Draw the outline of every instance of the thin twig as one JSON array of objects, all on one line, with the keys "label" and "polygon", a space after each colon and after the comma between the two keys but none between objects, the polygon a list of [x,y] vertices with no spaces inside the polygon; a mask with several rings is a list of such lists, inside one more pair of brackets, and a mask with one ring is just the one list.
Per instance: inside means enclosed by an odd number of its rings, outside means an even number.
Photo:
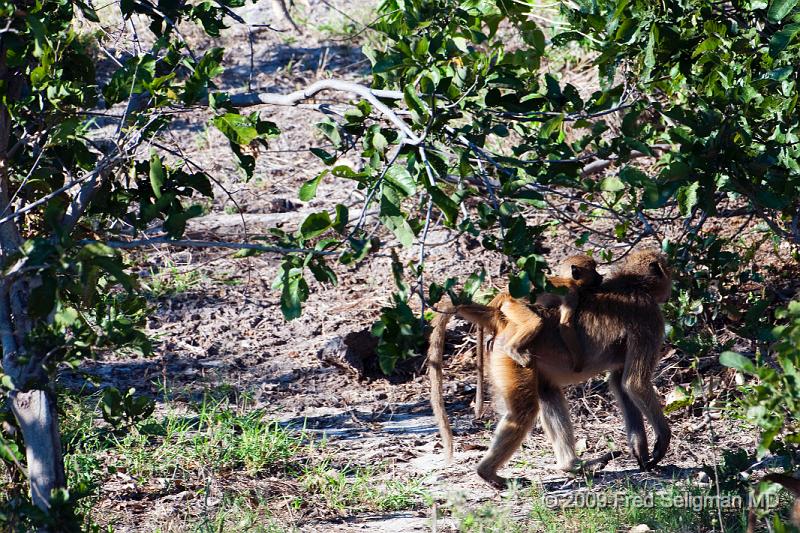
[{"label": "thin twig", "polygon": [[171,239],[167,237],[153,237],[155,238],[126,241],[100,241],[88,239],[79,241],[80,244],[87,244],[96,243],[103,244],[116,249],[130,249],[153,245],[153,246],[164,245],[177,247],[200,248],[212,248],[243,249],[282,254],[295,253],[307,253],[322,256],[338,255],[336,251],[323,251],[310,248],[286,248],[274,246],[267,246],[250,243],[239,243],[223,241],[179,240]]}]

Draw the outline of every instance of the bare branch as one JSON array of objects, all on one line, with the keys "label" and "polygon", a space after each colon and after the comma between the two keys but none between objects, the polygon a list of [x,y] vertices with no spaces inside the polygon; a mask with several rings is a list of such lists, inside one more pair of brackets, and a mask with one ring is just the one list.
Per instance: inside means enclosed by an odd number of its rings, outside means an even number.
[{"label": "bare branch", "polygon": [[113,162],[120,158],[118,154],[102,160],[95,169],[76,179],[71,181],[54,191],[16,211],[0,219],[0,225],[11,220],[15,219],[36,208],[62,193],[72,188],[96,177],[99,173],[104,172],[106,168],[110,167]]},{"label": "bare branch", "polygon": [[155,237],[157,238],[126,241],[106,241],[84,240],[80,241],[80,244],[100,243],[116,249],[131,249],[149,246],[159,246],[164,245],[178,247],[201,248],[210,248],[243,249],[282,254],[295,253],[306,253],[323,256],[337,255],[337,252],[331,251],[322,251],[309,248],[285,248],[273,246],[267,246],[250,243],[240,243],[221,241],[177,240],[170,239],[166,237]]},{"label": "bare branch", "polygon": [[368,101],[402,132],[405,144],[417,146],[423,142],[424,138],[415,134],[406,122],[401,119],[397,114],[378,98],[383,98],[396,100],[404,98],[401,91],[392,91],[374,90],[356,83],[329,79],[331,80],[320,80],[303,89],[288,94],[266,93],[247,93],[231,95],[230,101],[233,106],[240,107],[246,107],[260,105],[274,105],[293,106],[304,100],[310,99],[323,90],[332,90],[342,92],[354,93]]},{"label": "bare branch", "polygon": [[[596,160],[584,166],[581,171],[581,176],[584,177],[601,172],[615,163],[618,159],[606,159],[604,160]],[[669,151],[672,147],[667,144],[658,144],[650,147],[651,150],[656,151]],[[630,154],[630,159],[645,157],[651,157],[653,155],[634,150]]]}]

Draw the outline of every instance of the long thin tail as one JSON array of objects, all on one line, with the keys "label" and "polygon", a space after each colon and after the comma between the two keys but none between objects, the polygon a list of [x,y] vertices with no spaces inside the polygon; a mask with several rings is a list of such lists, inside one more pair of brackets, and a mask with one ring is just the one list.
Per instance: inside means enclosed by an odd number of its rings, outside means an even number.
[{"label": "long thin tail", "polygon": [[[449,304],[441,304],[431,323],[433,327],[429,340],[428,359],[428,369],[431,391],[431,403],[448,462],[452,461],[453,451],[453,434],[445,408],[445,404],[443,396],[443,357],[445,342],[446,326],[452,316],[456,314],[470,322],[477,325],[481,332],[485,330],[495,332],[502,319],[499,309],[477,304],[471,304],[456,306]],[[479,351],[479,357],[483,357],[483,353]],[[481,409],[483,401],[481,397],[480,402]]]},{"label": "long thin tail", "polygon": [[484,370],[485,358],[485,329],[478,324],[477,329],[476,355],[477,361],[477,379],[476,384],[475,407],[474,413],[476,419],[480,419],[483,413],[484,395],[484,386],[485,374]]},{"label": "long thin tail", "polygon": [[448,463],[452,461],[453,453],[453,436],[451,427],[446,413],[443,395],[443,374],[442,370],[445,341],[446,327],[449,320],[458,309],[450,304],[443,304],[432,320],[433,329],[430,336],[428,354],[428,369],[431,393],[431,405],[439,428],[439,432],[446,455],[446,459]]}]

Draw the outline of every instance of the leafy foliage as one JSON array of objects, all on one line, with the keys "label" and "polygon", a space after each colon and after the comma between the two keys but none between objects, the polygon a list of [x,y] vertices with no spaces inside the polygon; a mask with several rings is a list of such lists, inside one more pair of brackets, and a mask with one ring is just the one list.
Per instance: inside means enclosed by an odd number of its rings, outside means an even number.
[{"label": "leafy foliage", "polygon": [[746,418],[761,429],[761,439],[757,450],[759,458],[763,456],[769,451],[781,448],[786,445],[796,447],[800,440],[800,427],[798,427],[798,413],[800,413],[800,375],[798,371],[800,364],[800,302],[792,301],[786,309],[779,310],[776,314],[776,318],[786,322],[773,328],[772,336],[776,341],[773,347],[774,364],[764,358],[754,360],[734,352],[724,352],[720,357],[720,363],[758,379],[753,383],[745,386],[741,402],[746,411]]},{"label": "leafy foliage", "polygon": [[[568,223],[586,230],[576,234],[575,245],[609,259],[646,238],[657,238],[683,272],[676,301],[667,309],[673,323],[670,337],[683,352],[695,354],[731,347],[700,328],[725,316],[742,318],[736,333],[765,342],[770,296],[736,291],[737,284],[761,279],[751,264],[756,247],[702,230],[708,218],[756,217],[764,223],[764,240],[800,242],[800,115],[797,111],[800,10],[795,0],[665,0],[577,0],[560,6],[565,26],[555,34],[531,17],[534,4],[493,0],[383,0],[374,28],[378,45],[363,50],[372,64],[372,97],[359,100],[336,121],[326,118],[318,127],[330,146],[311,150],[327,167],[299,189],[299,199],[310,202],[326,178],[348,179],[366,198],[358,214],[343,204],[309,214],[295,230],[273,229],[264,239],[285,252],[274,282],[286,320],[299,317],[312,289],[308,275],[324,286],[338,283],[332,260],[347,268],[380,250],[419,247],[419,260],[392,264],[397,290],[373,327],[384,372],[421,350],[426,325],[413,308],[417,294],[423,309],[447,295],[455,301],[471,298],[483,277],[475,272],[456,293],[459,280],[425,280],[426,241],[430,227],[438,223],[502,256],[511,294],[523,297],[546,287],[542,242],[553,224]],[[280,129],[216,86],[226,55],[221,47],[195,53],[177,28],[191,23],[216,38],[240,0],[186,3],[122,0],[118,7],[123,20],[137,14],[148,20],[153,44],[116,57],[109,76],[96,70],[108,36],[80,29],[100,21],[91,4],[76,0],[43,0],[26,5],[0,0],[0,11],[8,25],[0,34],[0,265],[3,275],[0,320],[18,322],[3,328],[3,387],[6,392],[46,386],[56,367],[119,348],[146,355],[152,349],[141,329],[148,312],[127,256],[109,243],[159,232],[167,242],[182,238],[188,221],[203,212],[193,199],[213,196],[212,178],[164,140],[178,112],[207,105],[211,124],[223,134],[246,179],[254,177],[257,156]],[[762,453],[782,430],[794,444],[794,427],[772,410],[795,402],[795,305],[789,307],[777,350],[782,372],[726,354],[722,361],[757,376],[770,387],[755,388],[750,414],[764,430]],[[107,392],[105,419],[117,425],[147,416],[152,405],[130,393]],[[598,87],[581,87],[559,76],[557,62],[571,54],[590,56],[599,72]],[[658,229],[660,221],[684,221],[684,233],[670,242]],[[22,458],[20,443],[2,436],[0,450],[11,463]],[[604,162],[613,169],[598,179],[588,168],[590,162]],[[385,231],[364,227],[371,208]],[[97,114],[114,124],[102,134],[94,127]],[[592,221],[608,221],[608,231],[592,229]],[[636,165],[638,156],[650,156],[652,165]]]}]

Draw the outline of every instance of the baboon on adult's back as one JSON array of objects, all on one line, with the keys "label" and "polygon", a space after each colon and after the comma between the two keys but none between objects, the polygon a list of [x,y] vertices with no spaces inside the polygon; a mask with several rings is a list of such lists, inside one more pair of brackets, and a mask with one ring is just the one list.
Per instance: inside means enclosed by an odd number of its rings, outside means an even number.
[{"label": "baboon on adult's back", "polygon": [[[496,343],[490,355],[490,378],[507,411],[498,425],[491,447],[478,466],[479,475],[494,486],[503,487],[507,482],[496,473],[518,448],[531,428],[535,417],[539,414],[545,434],[553,447],[559,469],[572,470],[579,464],[574,448],[573,430],[562,386],[583,382],[600,373],[610,371],[609,386],[621,409],[630,448],[642,469],[652,468],[666,453],[672,435],[652,383],[653,372],[659,360],[664,331],[664,321],[659,305],[667,301],[671,291],[671,271],[664,256],[659,251],[647,250],[632,253],[620,269],[605,280],[600,287],[582,297],[575,319],[575,327],[585,355],[584,368],[579,372],[572,371],[568,350],[559,331],[560,314],[557,309],[540,309],[544,327],[526,348],[532,359],[531,365],[521,366]],[[431,380],[431,400],[448,456],[452,455],[452,433],[444,410],[441,369],[446,324],[452,312],[443,312],[435,318],[428,357]],[[500,309],[486,306],[482,315],[480,306],[470,305],[468,319],[483,326],[497,328],[505,324]],[[653,426],[656,438],[652,458],[649,457],[644,418]]]}]

